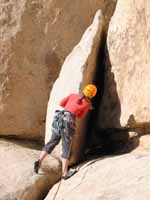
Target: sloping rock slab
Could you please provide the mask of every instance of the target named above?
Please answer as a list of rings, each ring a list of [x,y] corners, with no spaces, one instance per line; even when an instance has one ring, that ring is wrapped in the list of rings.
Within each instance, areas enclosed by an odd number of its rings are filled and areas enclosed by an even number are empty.
[[[50,99],[48,104],[46,124],[46,137],[45,141],[48,142],[51,132],[51,125],[53,117],[53,114],[56,109],[61,109],[58,107],[60,100],[71,93],[79,93],[87,83],[92,83],[96,72],[96,66],[99,47],[101,43],[103,27],[103,16],[101,10],[98,10],[94,18],[93,22],[87,29],[81,39],[78,45],[76,45],[72,51],[66,59],[63,65],[58,79],[56,80],[51,92]],[[74,158],[78,159],[82,147],[84,142],[86,122],[83,120],[76,124],[78,125],[76,127],[77,136],[74,141],[75,141],[73,145],[75,150],[73,153]],[[55,155],[59,155],[57,149]]]
[[[43,199],[45,195],[54,183],[59,180],[60,174],[60,163],[55,159],[51,157],[47,158],[50,160],[46,160],[51,164],[49,165],[48,166],[46,162],[43,164],[43,172],[42,169],[39,175],[38,175],[34,173],[33,168],[33,162],[38,158],[39,152],[38,150],[33,150],[35,149],[28,148],[24,145],[23,147],[21,143],[16,144],[15,142],[9,142],[5,140],[0,140],[0,158],[1,162],[0,167],[0,200],[38,200]]]
[[[131,200],[129,199],[136,200],[148,200],[150,195],[150,190],[149,186],[150,180],[150,152],[146,151],[136,151],[132,153],[116,156],[100,158],[96,160],[90,161],[82,166],[79,171],[71,178],[65,181],[63,180],[61,184],[55,200],[84,200],[82,199],[91,200]],[[52,188],[45,200],[51,200],[55,194],[59,183]]]

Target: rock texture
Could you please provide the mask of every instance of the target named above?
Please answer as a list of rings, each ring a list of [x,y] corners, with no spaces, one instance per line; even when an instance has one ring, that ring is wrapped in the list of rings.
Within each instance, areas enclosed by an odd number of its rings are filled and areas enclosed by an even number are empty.
[[[68,0],[62,0],[60,3],[60,0],[48,0],[50,1],[45,1],[47,9],[49,10],[49,20],[47,24],[47,31],[50,36],[49,41],[48,41],[50,46],[51,46],[60,62],[62,64],[67,55],[71,52],[72,48],[78,43],[81,37],[86,29],[92,22],[95,14],[98,9],[101,9],[103,13],[106,27],[108,26],[108,23],[113,13],[116,4],[116,0],[81,0],[83,1],[78,0],[74,3],[73,3]]]
[[[106,71],[105,80],[104,95],[100,106],[98,124],[99,128],[118,128],[127,126],[131,127],[142,126],[142,124],[150,127],[150,106],[149,102],[150,96],[150,82],[149,84],[150,76],[150,72],[149,68],[150,62],[150,25],[149,27],[150,19],[150,1],[148,0],[143,1],[139,0],[137,4],[134,0],[118,0],[115,12],[111,20],[108,32],[107,46],[108,50],[106,57]]]
[[[59,105],[60,100],[71,93],[79,93],[80,89],[82,91],[83,86],[84,86],[88,83],[94,82],[93,81],[94,75],[95,75],[97,56],[98,50],[100,45],[102,32],[103,28],[103,17],[101,11],[99,10],[96,14],[96,15],[92,24],[88,28],[81,39],[81,40],[77,46],[75,46],[73,50],[65,60],[65,61],[62,67],[59,77],[56,81],[53,87],[48,105],[46,125],[46,142],[48,141],[51,134],[51,125],[53,117],[53,114],[55,110],[60,108]],[[76,154],[75,157],[79,154],[81,146],[82,147],[83,147],[84,141],[84,136],[85,132],[84,130],[85,124],[85,120],[77,124],[77,132],[74,144],[74,148],[76,149],[74,153]]]
[[[29,144],[27,149],[27,143],[23,142],[18,142],[14,141],[12,142],[5,140],[0,139],[0,158],[1,162],[0,167],[0,200],[36,200],[43,199],[51,187],[57,182],[60,177],[60,162],[52,157],[48,157],[44,162],[42,166],[42,170],[41,170],[39,175],[36,175],[33,170],[33,162],[38,158],[39,154],[39,150],[34,150],[35,146]],[[50,165],[47,163],[51,163]]]
[[[63,63],[64,59],[81,37],[86,28],[91,22],[95,13],[98,8],[102,8],[105,13],[105,18],[107,22],[114,8],[115,0],[108,4],[111,1],[85,0],[82,1],[78,0],[74,4],[69,1],[51,0],[14,0],[10,1],[4,0],[0,0],[0,122],[0,135],[15,135],[18,137],[40,139],[44,137],[44,132],[46,112],[46,108],[50,89],[59,72],[61,64]]]
[[[139,150],[146,149],[144,150],[150,151],[150,135],[144,135],[145,136],[140,137],[139,141],[138,150]],[[150,130],[149,133],[150,134]]]
[[[1,9],[0,10],[0,50],[1,54],[0,59],[0,119],[1,123],[0,126],[0,135],[17,135],[18,137],[29,138],[40,138],[43,134],[44,129],[43,127],[45,118],[46,104],[48,97],[49,82],[48,78],[51,71],[53,71],[45,59],[49,49],[47,42],[48,36],[44,31],[46,24],[46,16],[47,12],[44,8],[44,2],[23,0],[9,1],[0,0]]]
[[[148,200],[150,193],[149,187],[150,177],[150,170],[149,172],[150,164],[150,152],[144,149],[139,151],[135,151],[130,154],[120,155],[121,156],[104,157],[100,158],[90,161],[85,164],[81,165],[79,172],[69,179],[65,181],[62,181],[57,194],[55,200],[84,200],[82,199],[91,200],[101,200],[99,199],[108,200],[130,200],[128,199],[137,200]],[[52,200],[58,188],[58,182],[52,189],[49,193],[45,200]]]

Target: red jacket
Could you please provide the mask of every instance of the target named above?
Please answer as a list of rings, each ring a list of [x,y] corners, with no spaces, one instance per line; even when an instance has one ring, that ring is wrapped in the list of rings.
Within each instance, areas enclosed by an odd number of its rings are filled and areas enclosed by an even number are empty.
[[[78,103],[78,100],[81,99],[82,95],[78,94],[72,94],[68,96],[61,100],[60,105],[61,106],[65,109],[64,110],[71,112],[72,114],[78,117],[84,117],[85,115],[88,111],[90,107],[89,103],[86,99],[82,99],[81,103]]]

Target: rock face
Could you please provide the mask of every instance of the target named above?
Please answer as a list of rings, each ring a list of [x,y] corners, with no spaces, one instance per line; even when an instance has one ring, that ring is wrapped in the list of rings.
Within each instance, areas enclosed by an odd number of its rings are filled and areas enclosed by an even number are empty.
[[[51,72],[51,68],[45,59],[49,49],[47,42],[47,35],[44,31],[46,24],[46,19],[45,19],[47,12],[43,9],[44,4],[37,1],[18,0],[16,1],[4,1],[0,0],[1,7],[0,22],[0,50],[1,54],[0,61],[0,122],[1,120],[0,129],[0,135],[15,135],[26,138],[38,138],[42,136],[43,132],[43,127],[46,109],[46,102],[48,98],[48,77]]]
[[[31,146],[31,148],[26,148],[25,143],[21,143],[11,142],[4,140],[0,140],[0,157],[1,161],[0,170],[0,200],[36,200],[43,199],[51,187],[57,182],[60,177],[60,165],[59,161],[51,157],[47,158],[48,159],[44,161],[43,165],[43,170],[41,170],[39,175],[36,175],[33,170],[33,163],[38,157],[40,151],[33,150],[34,146]],[[50,165],[46,163],[52,163]]]
[[[149,68],[150,62],[150,25],[150,1],[148,0],[143,1],[141,0],[136,3],[132,0],[118,0],[115,12],[111,20],[108,32],[107,46],[108,48],[107,55],[105,82],[104,95],[100,106],[98,124],[99,128],[116,128],[125,127],[127,124],[131,127],[137,127],[140,123],[140,127],[144,122],[146,127],[150,121],[150,106],[149,102],[150,96],[150,86],[149,82],[150,78],[150,72]]]
[[[66,59],[62,67],[59,77],[56,81],[53,87],[48,105],[46,125],[46,142],[48,141],[51,133],[51,126],[53,115],[55,109],[59,109],[59,104],[60,100],[71,93],[79,93],[86,84],[89,83],[93,82],[93,79],[95,74],[97,57],[98,51],[100,44],[102,32],[103,24],[103,17],[101,11],[99,10],[96,14],[96,15],[92,24],[87,29],[78,45],[76,46]],[[75,149],[74,156],[74,157],[78,157],[77,155],[79,154],[80,150],[84,143],[84,136],[85,132],[84,129],[86,121],[84,120],[77,124],[76,136],[73,149]]]
[[[95,13],[98,8],[102,8],[105,13],[105,19],[108,21],[115,5],[115,1],[111,1],[108,6],[108,1],[90,0],[76,1],[75,5],[69,1],[51,0],[46,1],[44,0],[11,0],[13,1],[0,0],[1,9],[0,10],[0,122],[0,135],[15,135],[18,137],[39,139],[39,138],[44,137],[44,133],[46,110],[48,99],[49,91],[59,72],[61,64],[63,63],[64,59],[81,37],[86,28],[91,22]]]
[[[98,9],[101,9],[103,13],[106,24],[106,27],[113,13],[116,4],[116,0],[85,0],[79,1],[81,0],[77,0],[74,4],[68,0],[62,0],[61,2],[58,0],[53,0],[49,1],[45,1],[47,9],[49,10],[49,20],[47,24],[47,29],[48,33],[50,36],[49,41],[49,45],[54,48],[53,49],[55,53],[61,64],[63,63],[66,57],[71,51],[74,46],[78,43],[80,39],[87,27],[91,24],[95,14]]]
[[[86,163],[81,166],[79,172],[69,179],[61,182],[58,193],[57,194],[55,200],[84,200],[82,199],[91,200],[98,200],[102,199],[107,200],[118,200],[122,199],[127,200],[131,199],[135,200],[148,200],[150,193],[149,187],[150,177],[150,170],[149,172],[150,164],[150,152],[144,149],[141,151],[135,151],[130,154],[120,155],[121,156],[105,157],[96,159]],[[49,193],[45,200],[52,200],[58,188],[58,182],[52,189]]]

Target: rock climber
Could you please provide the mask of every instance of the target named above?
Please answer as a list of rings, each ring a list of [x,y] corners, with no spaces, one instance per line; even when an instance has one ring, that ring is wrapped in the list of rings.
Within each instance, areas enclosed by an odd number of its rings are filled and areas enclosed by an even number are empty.
[[[73,138],[75,131],[75,124],[76,118],[82,118],[86,115],[87,111],[92,109],[91,99],[95,96],[97,92],[97,87],[93,84],[90,84],[86,85],[82,92],[82,94],[71,94],[60,101],[60,106],[63,107],[63,110],[57,110],[55,111],[51,129],[52,133],[51,137],[48,143],[46,143],[42,151],[41,152],[38,160],[34,162],[34,170],[37,174],[43,160],[47,155],[51,153],[55,146],[59,143],[60,139],[62,139],[62,153],[61,157],[62,165],[62,179],[66,179],[70,177],[71,175],[68,170],[68,164],[71,153],[71,147]]]

